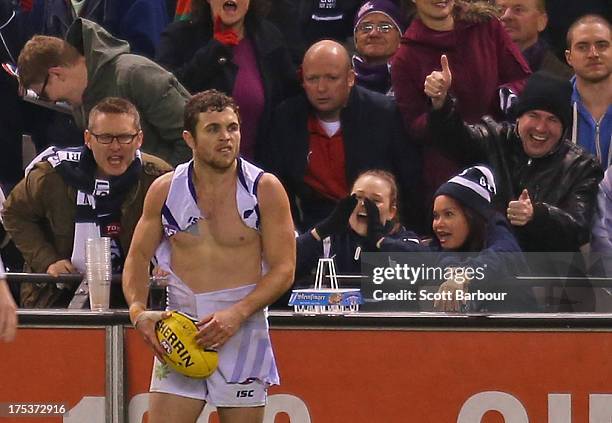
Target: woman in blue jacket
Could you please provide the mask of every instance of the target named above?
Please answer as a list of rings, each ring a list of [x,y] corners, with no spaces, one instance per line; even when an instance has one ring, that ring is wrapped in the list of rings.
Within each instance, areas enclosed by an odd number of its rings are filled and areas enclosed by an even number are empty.
[[[480,165],[467,168],[439,187],[434,196],[432,228],[435,236],[429,245],[409,243],[383,235],[375,226],[368,228],[368,237],[380,251],[393,252],[436,252],[433,262],[426,263],[447,270],[444,274],[446,279],[440,285],[438,293],[448,293],[434,302],[434,309],[441,311],[459,311],[467,309],[479,311],[501,311],[514,312],[535,310],[535,301],[531,288],[518,285],[498,284],[501,280],[508,281],[518,274],[526,274],[528,269],[520,248],[504,217],[492,210],[491,201],[496,191],[493,173],[488,167]],[[366,208],[371,219],[376,219],[374,207],[366,201]]]

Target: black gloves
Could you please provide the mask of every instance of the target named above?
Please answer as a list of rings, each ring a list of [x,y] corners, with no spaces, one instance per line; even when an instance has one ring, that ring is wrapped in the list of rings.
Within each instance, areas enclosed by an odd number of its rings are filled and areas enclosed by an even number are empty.
[[[364,204],[367,215],[367,225],[368,227],[366,236],[368,249],[373,250],[377,250],[378,248],[377,243],[388,233],[388,227],[391,222],[388,221],[387,224],[383,225],[380,220],[380,214],[378,208],[374,202],[367,198],[364,198]]]
[[[335,208],[329,216],[314,227],[317,234],[321,240],[333,234],[337,234],[347,229],[348,223],[348,219],[355,208],[357,204],[357,199],[355,194],[348,196],[339,201]]]

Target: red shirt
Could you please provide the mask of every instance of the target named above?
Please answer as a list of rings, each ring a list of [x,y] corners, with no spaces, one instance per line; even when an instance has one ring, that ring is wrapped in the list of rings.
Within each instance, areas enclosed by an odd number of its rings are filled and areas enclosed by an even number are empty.
[[[310,115],[308,120],[309,140],[309,151],[307,161],[306,173],[304,177],[304,182],[311,187],[322,196],[337,200],[343,198],[349,194],[349,190],[346,178],[344,142],[341,128],[333,135],[329,137],[315,116]]]

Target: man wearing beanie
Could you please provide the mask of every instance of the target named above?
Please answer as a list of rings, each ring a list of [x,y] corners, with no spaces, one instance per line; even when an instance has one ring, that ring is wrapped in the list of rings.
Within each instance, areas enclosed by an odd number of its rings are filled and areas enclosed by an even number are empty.
[[[601,167],[595,158],[564,137],[571,123],[570,103],[572,88],[569,82],[539,72],[531,76],[515,107],[516,123],[503,122],[498,123],[486,115],[479,124],[466,125],[456,112],[457,101],[448,94],[442,107],[430,111],[428,118],[428,127],[435,143],[449,155],[473,161],[486,161],[491,164],[496,176],[498,197],[495,206],[504,213],[515,230],[523,250],[533,252],[573,252],[589,242],[591,221],[595,204],[598,184],[603,175]],[[446,94],[450,85],[444,81],[432,81],[424,86],[427,96],[434,97],[440,91]]]
[[[352,58],[356,79],[356,84],[365,88],[392,96],[391,78],[390,73],[391,59],[399,47],[401,36],[405,28],[399,7],[391,0],[369,0],[360,7],[355,17],[354,26],[354,38],[356,53]]]

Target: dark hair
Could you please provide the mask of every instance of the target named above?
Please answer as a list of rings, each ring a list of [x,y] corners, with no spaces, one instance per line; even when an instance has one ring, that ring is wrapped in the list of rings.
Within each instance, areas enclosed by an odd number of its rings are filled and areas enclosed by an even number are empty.
[[[415,3],[411,0],[400,0],[399,2],[402,19],[404,19],[406,24],[410,23],[416,14],[416,8]]]
[[[138,111],[134,105],[129,101],[123,98],[113,97],[106,97],[95,105],[91,110],[88,116],[88,127],[94,119],[97,114],[125,114],[132,117],[136,128],[139,130],[141,129],[140,116]]]
[[[567,32],[566,37],[567,49],[571,49],[572,34],[576,27],[583,24],[587,24],[598,23],[603,25],[607,27],[610,32],[612,32],[612,28],[610,22],[604,17],[600,15],[596,14],[587,14],[579,18],[571,24]]]
[[[269,0],[251,0],[249,6],[248,10],[245,16],[245,27],[249,32],[253,30],[255,26],[255,23],[259,18],[267,16],[271,6]],[[207,0],[192,0],[192,21],[207,26],[209,26],[212,34],[213,20],[212,11],[210,5]]]
[[[43,82],[48,74],[48,70],[52,67],[59,66],[63,66],[67,67],[73,65],[81,55],[76,48],[60,38],[48,36],[34,35],[25,45],[21,51],[18,60],[19,76],[20,82],[23,87],[28,88],[33,84]]]
[[[240,123],[239,108],[234,99],[221,92],[214,89],[210,89],[196,94],[186,103],[184,111],[184,129],[195,136],[195,131],[200,113],[211,111],[216,111],[220,112],[229,107],[235,112]]]
[[[467,252],[478,252],[482,250],[486,247],[487,225],[487,221],[481,215],[470,208],[460,203],[460,205],[465,215],[468,225],[468,230],[469,230],[467,239],[461,247],[461,250]]]

